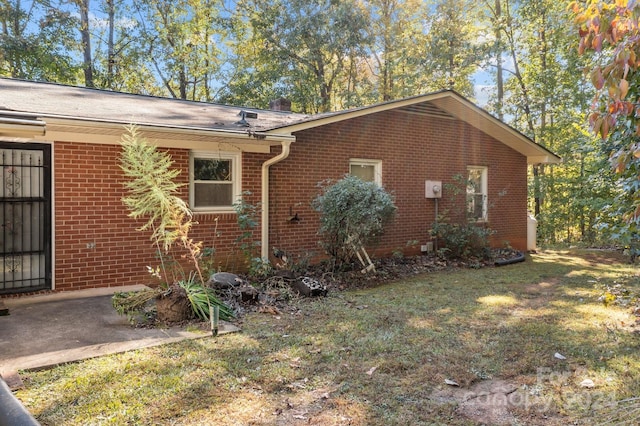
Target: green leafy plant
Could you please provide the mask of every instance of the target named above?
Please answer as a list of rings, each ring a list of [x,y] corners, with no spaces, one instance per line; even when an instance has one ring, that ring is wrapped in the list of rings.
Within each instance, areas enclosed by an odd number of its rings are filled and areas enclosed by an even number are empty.
[[[464,259],[472,257],[485,259],[490,258],[491,254],[489,243],[489,237],[494,232],[490,229],[474,223],[450,223],[443,218],[431,226],[431,235],[436,238],[443,247],[438,250],[439,254],[444,257],[452,259],[456,259],[460,258]]]
[[[437,218],[436,222],[431,225],[430,233],[437,243],[438,247],[437,252],[439,256],[450,259],[463,259],[474,258],[487,259],[491,257],[489,238],[495,232],[474,217],[470,216],[465,203],[461,203],[461,197],[466,196],[469,180],[461,174],[457,174],[452,177],[453,183],[444,183],[445,192],[450,195],[451,203],[456,208],[453,212],[454,217],[464,217],[457,222],[452,222],[448,210],[443,211]]]
[[[251,258],[248,272],[251,277],[261,278],[269,276],[272,272],[273,268],[269,260],[264,259],[258,256]]]
[[[351,261],[354,255],[353,246],[366,246],[376,241],[382,234],[386,225],[393,219],[396,211],[392,196],[381,187],[372,182],[366,182],[354,176],[347,176],[340,180],[323,188],[323,192],[314,199],[312,205],[320,214],[320,226],[319,233],[322,238],[321,244],[327,253],[338,263],[347,263]]]
[[[145,217],[147,222],[138,229],[142,231],[151,230],[151,238],[160,253],[167,253],[174,243],[179,242],[186,250],[202,282],[202,275],[198,260],[202,244],[193,241],[189,236],[189,232],[192,226],[192,213],[185,202],[179,197],[178,192],[182,185],[174,181],[181,171],[173,167],[173,161],[168,153],[159,151],[141,136],[136,126],[127,126],[127,131],[122,138],[122,151],[120,159],[120,166],[127,180],[123,183],[129,194],[121,199],[129,211],[129,216],[136,219]],[[166,268],[161,255],[161,265],[166,278]]]
[[[467,259],[471,258],[488,259],[492,256],[489,240],[494,231],[483,223],[470,216],[465,204],[460,203],[461,197],[466,197],[469,180],[459,173],[452,177],[453,183],[444,183],[445,192],[451,197],[450,204],[456,207],[453,213],[454,217],[465,218],[453,223],[449,215],[449,211],[445,210],[438,216],[436,221],[431,226],[430,233],[436,242],[438,247],[437,251],[439,256],[450,259]]]
[[[240,235],[236,238],[235,243],[245,258],[246,263],[251,271],[253,268],[257,272],[265,266],[263,261],[257,255],[256,251],[259,246],[259,242],[255,241],[254,236],[254,229],[259,225],[258,217],[260,210],[260,205],[249,203],[248,198],[253,194],[249,191],[245,191],[240,199],[232,205],[236,213],[237,222],[238,226],[241,231]],[[256,259],[260,259],[260,261],[256,262]]]
[[[209,306],[218,306],[219,310],[219,318],[223,320],[231,320],[234,316],[233,311],[225,304],[217,298],[214,290],[197,282],[196,274],[191,273],[187,280],[179,281],[179,285],[185,290],[193,311],[196,316],[203,320],[209,319]]]
[[[211,292],[203,290],[204,279],[200,262],[202,254],[202,242],[196,242],[188,236],[193,224],[191,211],[187,205],[179,196],[179,190],[182,185],[174,181],[181,171],[174,169],[172,159],[168,153],[159,151],[141,136],[136,126],[127,126],[127,131],[122,138],[122,151],[120,159],[120,166],[127,180],[123,183],[129,194],[121,199],[129,211],[129,216],[135,218],[145,218],[147,222],[138,229],[142,231],[151,231],[151,238],[158,251],[161,267],[161,271],[152,270],[152,272],[164,278],[164,282],[168,284],[176,282],[176,273],[168,268],[168,260],[173,260],[170,250],[177,243],[187,252],[187,257],[195,268],[195,272],[190,272],[187,279],[183,278],[177,283],[190,283],[182,286],[185,290],[195,312],[200,318],[207,318],[209,311],[208,306],[218,303]],[[156,288],[157,296],[163,295],[164,288]],[[205,312],[202,308],[203,299],[208,304]],[[183,272],[182,277],[188,276]]]

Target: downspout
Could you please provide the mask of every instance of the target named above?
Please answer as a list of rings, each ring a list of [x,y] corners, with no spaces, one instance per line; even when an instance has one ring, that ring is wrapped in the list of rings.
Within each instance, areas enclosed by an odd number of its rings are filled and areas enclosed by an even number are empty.
[[[262,166],[261,199],[261,257],[264,262],[269,260],[269,167],[287,158],[290,152],[290,144],[294,141],[292,140],[281,141],[282,152],[276,156],[264,162]]]

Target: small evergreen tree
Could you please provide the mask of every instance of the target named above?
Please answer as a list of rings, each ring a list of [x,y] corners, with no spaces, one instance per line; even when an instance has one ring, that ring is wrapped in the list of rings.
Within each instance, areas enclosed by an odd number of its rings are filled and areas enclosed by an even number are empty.
[[[372,182],[365,182],[355,176],[347,176],[331,185],[324,188],[322,193],[315,198],[312,205],[320,214],[320,226],[319,233],[322,237],[322,246],[333,259],[338,262],[349,262],[355,254],[354,247],[365,246],[374,242],[382,235],[384,228],[394,217],[396,210],[392,196],[376,184]]]
[[[128,180],[123,183],[130,193],[121,199],[129,211],[129,216],[136,219],[142,217],[147,219],[146,223],[138,229],[142,231],[151,230],[151,238],[154,242],[159,252],[164,275],[166,279],[167,274],[162,255],[168,251],[174,243],[178,242],[188,251],[189,257],[196,269],[200,282],[204,282],[199,265],[199,258],[201,250],[201,243],[197,243],[189,238],[189,232],[192,226],[192,213],[185,202],[177,195],[179,190],[182,185],[174,181],[181,171],[172,167],[173,162],[167,153],[161,152],[147,142],[139,133],[137,127],[132,125],[127,128],[127,133],[122,136],[122,150],[120,166]]]
[[[132,125],[127,128],[127,133],[122,136],[122,151],[120,159],[120,167],[128,179],[123,183],[129,194],[121,199],[129,210],[129,216],[133,218],[146,218],[147,222],[138,229],[142,231],[151,230],[151,238],[159,252],[163,278],[168,285],[177,285],[183,289],[195,315],[203,319],[208,318],[212,306],[219,306],[222,320],[233,317],[233,312],[213,294],[213,290],[204,286],[205,283],[200,265],[202,243],[193,241],[189,236],[192,225],[192,213],[188,206],[178,195],[179,190],[182,185],[174,181],[181,171],[172,167],[173,163],[169,154],[158,150],[147,142],[139,133],[137,127]],[[187,251],[187,255],[196,271],[176,283],[169,279],[164,256],[177,242]],[[139,305],[132,304],[131,311]],[[141,299],[137,302],[145,302]]]

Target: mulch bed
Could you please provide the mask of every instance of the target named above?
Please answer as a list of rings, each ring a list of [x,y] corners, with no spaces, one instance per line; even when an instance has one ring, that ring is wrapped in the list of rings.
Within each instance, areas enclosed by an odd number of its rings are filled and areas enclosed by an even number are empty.
[[[246,312],[262,312],[276,314],[293,309],[290,302],[292,297],[297,297],[291,290],[290,284],[293,278],[308,277],[318,281],[326,287],[329,293],[345,291],[350,289],[373,288],[391,282],[426,273],[464,268],[479,268],[494,267],[497,259],[505,260],[521,256],[522,252],[510,249],[494,249],[488,259],[473,258],[452,260],[445,259],[435,254],[429,254],[407,257],[391,257],[372,260],[376,271],[362,272],[362,266],[358,263],[342,268],[331,268],[326,264],[312,265],[304,271],[293,275],[289,274],[289,278],[283,277],[288,274],[277,274],[261,280],[250,277],[242,277],[249,283],[260,289],[260,295],[250,303],[239,301],[239,296],[232,293],[223,296],[223,300],[235,310],[240,318]]]
[[[241,322],[244,315],[249,312],[258,312],[278,315],[284,312],[290,312],[299,310],[292,301],[301,297],[290,285],[298,278],[308,277],[326,287],[328,293],[334,293],[352,289],[373,288],[391,282],[426,273],[464,268],[479,268],[494,267],[497,259],[503,260],[522,256],[521,252],[509,249],[500,249],[492,251],[492,256],[487,259],[474,258],[450,260],[431,254],[407,257],[396,257],[373,259],[375,270],[364,273],[359,263],[338,268],[332,268],[327,264],[312,265],[302,271],[297,272],[277,270],[270,276],[261,278],[240,276],[247,285],[222,291],[218,295],[236,314],[236,321]],[[145,312],[137,318],[133,325],[137,327],[156,327],[168,324],[159,321],[153,310]],[[176,325],[199,327],[202,321],[196,319],[170,323]],[[240,291],[242,287],[246,288],[249,284],[255,294],[250,297]]]

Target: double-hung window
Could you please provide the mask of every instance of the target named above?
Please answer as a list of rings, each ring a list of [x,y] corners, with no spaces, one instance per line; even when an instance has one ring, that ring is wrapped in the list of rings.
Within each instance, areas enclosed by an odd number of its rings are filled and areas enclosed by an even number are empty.
[[[195,211],[231,211],[235,202],[241,193],[241,173],[240,168],[241,160],[240,154],[228,153],[192,152],[190,156],[190,206]]]
[[[367,182],[375,182],[377,185],[382,186],[382,164],[381,160],[354,159],[350,159],[350,165],[349,174]]]
[[[467,214],[470,220],[485,221],[488,219],[488,200],[487,167],[471,166],[468,167],[467,190]]]

